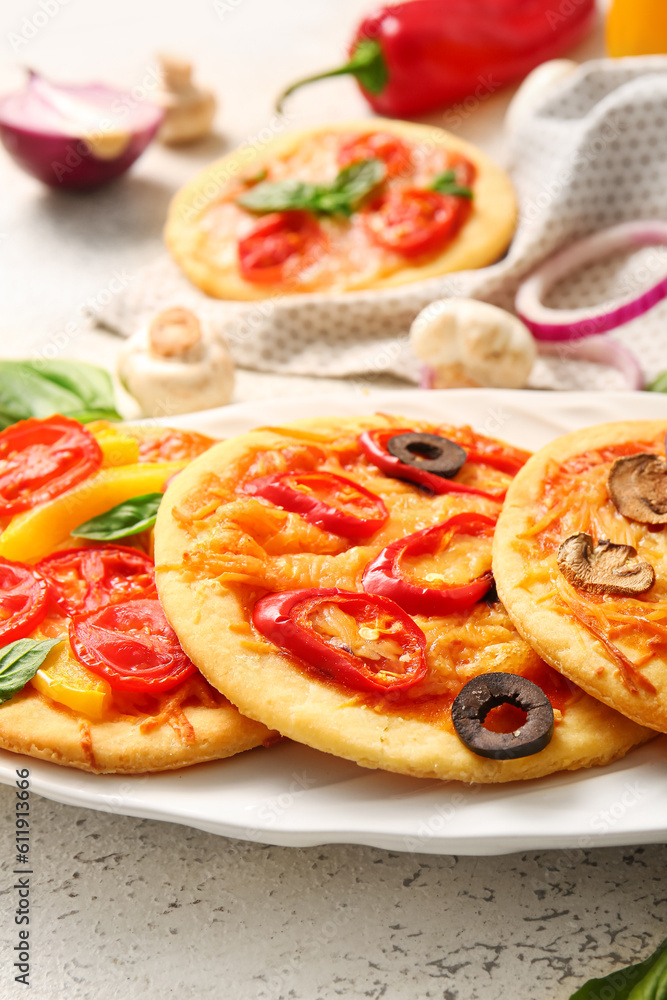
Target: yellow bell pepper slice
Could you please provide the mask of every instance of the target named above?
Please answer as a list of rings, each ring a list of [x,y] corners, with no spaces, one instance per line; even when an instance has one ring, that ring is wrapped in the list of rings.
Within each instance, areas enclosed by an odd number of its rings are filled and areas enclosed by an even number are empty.
[[[14,561],[36,562],[67,542],[72,531],[86,521],[133,497],[162,490],[167,480],[181,470],[188,463],[182,462],[144,463],[103,469],[55,499],[15,516],[0,536],[0,556]]]
[[[134,464],[139,463],[139,441],[135,438],[117,431],[113,426],[101,430],[94,435],[103,452],[103,468]]]
[[[109,713],[113,707],[113,697],[111,688],[107,681],[94,675],[75,659],[67,642],[53,649],[30,682],[35,689],[52,700],[88,717],[94,721],[102,721]]]

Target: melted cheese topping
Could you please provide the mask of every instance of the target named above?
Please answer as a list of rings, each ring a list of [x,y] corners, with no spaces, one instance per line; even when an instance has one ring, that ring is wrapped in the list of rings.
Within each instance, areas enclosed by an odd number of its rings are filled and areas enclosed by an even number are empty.
[[[667,557],[667,537],[664,530],[652,531],[645,525],[628,520],[615,508],[607,489],[607,479],[613,462],[621,457],[643,453],[654,453],[662,451],[663,441],[659,439],[613,445],[574,456],[561,464],[552,462],[540,488],[541,499],[536,506],[534,522],[513,544],[518,551],[538,548],[539,558],[531,557],[531,567],[524,578],[524,586],[531,588],[539,602],[549,600],[564,617],[574,616],[580,624],[598,639],[628,689],[633,693],[640,689],[654,694],[656,688],[641,674],[641,668],[657,653],[667,655],[667,580],[657,575],[655,584],[646,594],[636,597],[591,594],[573,587],[564,579],[557,566],[557,552],[561,543],[572,535],[582,532],[590,534],[595,542],[604,539],[634,547],[640,555],[657,569]]]
[[[439,587],[464,585],[491,570],[492,537],[478,537],[462,534],[454,534],[452,538],[444,535],[438,552],[416,556],[401,556],[400,563],[402,574],[412,582],[421,586]]]
[[[268,591],[335,587],[348,591],[361,591],[363,570],[387,544],[419,530],[439,524],[458,512],[473,511],[497,518],[500,502],[468,494],[430,495],[412,484],[388,477],[363,456],[353,435],[313,441],[288,429],[273,428],[284,437],[280,447],[250,451],[188,496],[172,514],[190,534],[193,543],[184,558],[185,564],[238,593],[247,612],[248,641],[265,643],[259,635],[252,640],[251,610],[256,600]],[[481,601],[468,610],[445,616],[413,616],[427,639],[427,677],[404,692],[369,694],[348,689],[352,700],[384,712],[414,713],[450,727],[449,708],[465,682],[480,673],[503,670],[523,674],[541,684],[560,713],[581,692],[546,666],[519,635],[498,600]],[[267,474],[315,469],[345,476],[381,497],[391,516],[368,543],[355,545],[263,500],[239,492],[244,483]],[[490,569],[490,539],[458,535],[438,554],[406,560],[406,573],[438,573],[454,584],[464,583]],[[394,657],[399,671],[401,647],[378,629],[357,629],[352,618],[335,605],[323,605],[313,621],[318,631],[366,658]],[[438,427],[419,421],[409,424],[415,429],[462,440],[477,451],[510,454],[520,463],[527,454],[474,434],[469,428]],[[506,489],[512,476],[482,463],[465,465],[453,481],[474,482],[485,489]],[[321,683],[337,683],[316,671]],[[388,422],[403,427],[406,423],[387,417]],[[303,670],[312,668],[293,659]],[[246,631],[243,623],[233,631]]]

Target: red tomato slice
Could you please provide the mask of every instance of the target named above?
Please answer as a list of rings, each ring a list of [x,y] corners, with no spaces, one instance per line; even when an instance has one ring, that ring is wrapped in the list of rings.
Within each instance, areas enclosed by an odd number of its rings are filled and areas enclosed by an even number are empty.
[[[238,243],[239,266],[243,278],[251,282],[273,284],[285,281],[292,268],[304,266],[308,261],[308,253],[323,240],[322,231],[316,219],[306,211],[295,210],[283,212],[271,213],[260,220],[256,226]]]
[[[48,584],[29,566],[0,558],[0,645],[28,637],[33,630],[42,622],[46,615],[48,604]]]
[[[96,471],[102,464],[103,455],[99,445],[91,433],[76,421],[57,415],[43,420],[31,418],[12,425],[0,433],[0,516],[12,516],[60,495]]]
[[[371,159],[381,160],[386,165],[387,177],[393,177],[407,174],[413,166],[411,150],[404,142],[389,133],[381,132],[376,132],[351,137],[341,145],[338,155],[338,162],[341,167],[345,167],[355,162]]]
[[[52,598],[63,613],[69,616],[120,602],[153,595],[155,591],[154,566],[152,559],[138,550],[128,547],[110,544],[102,544],[58,551],[42,560],[36,568],[49,581]]]
[[[409,258],[440,251],[454,236],[465,219],[470,209],[469,199],[439,193],[431,190],[412,188],[402,188],[391,191],[362,215],[366,230],[374,243]]]
[[[157,598],[112,604],[100,610],[74,617],[69,626],[70,645],[77,659],[94,673],[106,679],[115,691],[159,693],[171,690],[198,670],[181,648],[176,634],[171,627]]]

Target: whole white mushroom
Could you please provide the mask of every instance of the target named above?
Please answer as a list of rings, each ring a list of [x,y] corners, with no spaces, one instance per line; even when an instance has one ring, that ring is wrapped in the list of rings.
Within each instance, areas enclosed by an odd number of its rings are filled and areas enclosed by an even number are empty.
[[[410,329],[410,342],[415,355],[432,369],[434,388],[473,386],[507,388],[523,388],[528,381],[537,353],[535,342],[529,330],[517,317],[498,307],[473,299],[445,299],[430,304],[417,316]]]
[[[234,364],[224,340],[207,324],[202,325],[193,312],[181,307],[172,307],[157,314],[150,323],[139,330],[124,343],[118,355],[117,368],[119,377],[125,388],[138,402],[144,416],[165,416],[213,408],[230,402],[234,381]]]

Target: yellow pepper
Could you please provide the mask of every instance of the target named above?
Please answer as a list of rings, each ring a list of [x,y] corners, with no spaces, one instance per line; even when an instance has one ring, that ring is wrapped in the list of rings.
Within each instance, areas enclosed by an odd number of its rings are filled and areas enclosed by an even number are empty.
[[[607,49],[610,56],[617,57],[667,53],[667,3],[663,0],[613,0],[608,16],[606,28],[607,40]]]
[[[42,665],[30,682],[34,688],[44,695],[59,703],[96,721],[102,721],[113,707],[112,689],[106,680],[96,676],[79,663],[72,655],[68,641],[51,651]]]
[[[71,532],[84,522],[107,511],[114,506],[139,495],[162,490],[167,480],[181,470],[187,462],[172,462],[135,464],[103,469],[55,499],[15,516],[0,536],[0,556],[14,561],[35,562],[52,552],[68,540]]]
[[[103,468],[132,464],[137,464],[139,460],[139,441],[135,438],[120,432],[111,426],[95,433],[94,435],[103,452]]]
[[[94,721],[102,721],[109,713],[113,706],[113,701],[110,687],[107,682],[100,678],[95,684],[90,676],[91,687],[86,689],[74,685],[71,679],[53,678],[40,668],[30,683],[41,693],[54,701],[88,717]]]

